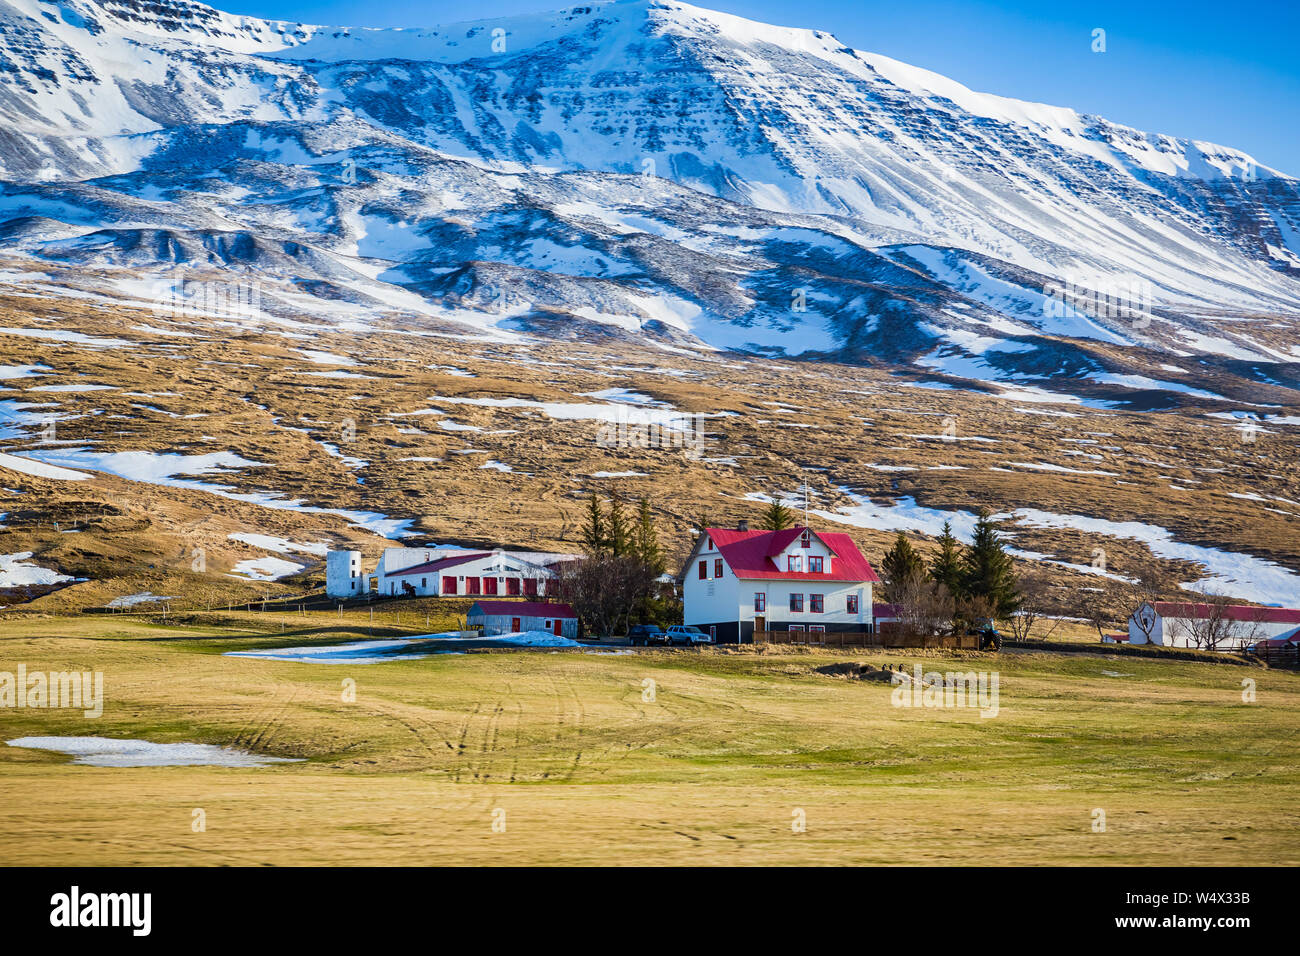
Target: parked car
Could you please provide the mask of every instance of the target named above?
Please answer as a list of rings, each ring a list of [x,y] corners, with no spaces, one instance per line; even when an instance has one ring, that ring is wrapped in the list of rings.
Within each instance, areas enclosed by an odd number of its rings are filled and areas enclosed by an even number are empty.
[[[675,645],[679,644],[689,646],[696,644],[709,644],[713,643],[712,637],[695,626],[674,625],[669,628],[667,633],[670,643]]]
[[[669,635],[656,625],[639,624],[631,626],[628,630],[629,643],[633,646],[670,645]]]

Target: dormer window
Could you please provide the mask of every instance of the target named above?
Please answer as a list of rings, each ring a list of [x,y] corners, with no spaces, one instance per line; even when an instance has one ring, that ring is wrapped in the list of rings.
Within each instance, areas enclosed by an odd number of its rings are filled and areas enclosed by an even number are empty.
[[[802,555],[788,555],[788,572],[801,572],[803,569],[803,560]]]
[[[713,543],[711,537],[706,537],[706,550],[713,550]]]
[[[801,547],[806,549],[811,547],[812,543],[812,538],[810,530],[804,530],[801,535]]]
[[[823,557],[810,555],[808,559],[808,570],[812,573],[823,573]]]

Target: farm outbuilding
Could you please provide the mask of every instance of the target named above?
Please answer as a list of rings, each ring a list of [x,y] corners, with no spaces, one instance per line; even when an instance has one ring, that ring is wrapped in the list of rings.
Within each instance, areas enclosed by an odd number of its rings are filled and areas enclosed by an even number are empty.
[[[541,631],[575,640],[578,634],[578,622],[576,613],[568,604],[544,602],[478,601],[471,606],[467,615],[467,625],[471,628],[481,628],[484,637],[518,632]]]

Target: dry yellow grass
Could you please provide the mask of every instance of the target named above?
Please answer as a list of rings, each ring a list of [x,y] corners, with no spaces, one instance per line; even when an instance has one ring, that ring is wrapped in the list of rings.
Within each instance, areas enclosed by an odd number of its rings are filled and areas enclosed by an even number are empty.
[[[107,704],[99,721],[66,711],[0,710],[0,736],[89,735],[234,745],[305,761],[253,769],[85,767],[52,753],[0,746],[0,837],[11,864],[604,864],[991,863],[1296,865],[1300,860],[1298,733],[1300,729],[1300,675],[1243,667],[1078,655],[961,655],[651,651],[647,653],[513,652],[445,656],[369,665],[318,665],[224,657],[222,650],[363,636],[318,619],[283,638],[204,625],[165,628],[125,619],[52,618],[10,622],[0,629],[0,669],[94,668],[104,672]],[[823,677],[813,668],[845,658],[1000,673],[1000,711],[988,720],[973,711],[894,708],[888,686]],[[1241,680],[1257,680],[1257,703],[1243,703]],[[356,680],[356,703],[343,702],[343,680]],[[1106,833],[1092,832],[1095,809],[1106,811]],[[206,831],[192,831],[193,810],[206,811]],[[791,829],[796,810],[806,815],[806,833]],[[505,832],[493,831],[494,811],[504,811]]]

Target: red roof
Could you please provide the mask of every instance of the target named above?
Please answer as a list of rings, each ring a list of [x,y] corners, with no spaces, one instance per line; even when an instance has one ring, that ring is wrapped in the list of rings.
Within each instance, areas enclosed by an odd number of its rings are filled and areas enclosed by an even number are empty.
[[[848,534],[811,532],[830,549],[834,557],[830,564],[832,570],[826,573],[810,572],[793,572],[779,568],[773,557],[779,555],[808,528],[796,527],[777,531],[743,531],[711,527],[707,532],[737,578],[751,579],[758,578],[798,581],[854,581],[879,582],[879,577]]]
[[[1267,623],[1293,623],[1300,624],[1300,609],[1290,608],[1262,607],[1243,605],[1228,605],[1222,608],[1223,617],[1228,620]],[[1161,617],[1203,619],[1210,617],[1212,613],[1212,604],[1198,603],[1154,602],[1154,608]]]
[[[400,575],[432,572],[448,568],[490,556],[491,552],[466,554],[443,558],[396,571],[387,572],[386,576]]]
[[[467,617],[480,613],[487,616],[506,616],[555,618],[568,619],[578,617],[570,605],[561,603],[500,601],[477,601],[470,607]]]

